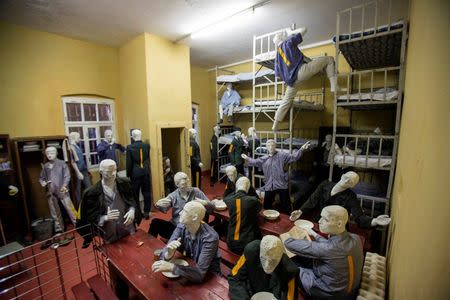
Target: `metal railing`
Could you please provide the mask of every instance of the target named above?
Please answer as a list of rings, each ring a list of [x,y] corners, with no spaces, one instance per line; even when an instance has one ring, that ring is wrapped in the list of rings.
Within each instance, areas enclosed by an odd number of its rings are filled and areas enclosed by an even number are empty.
[[[105,253],[97,250],[104,248],[102,238],[94,234],[90,225],[83,227],[87,233],[83,237],[74,229],[61,234],[58,238],[54,237],[48,240],[40,242],[11,253],[0,258],[0,299],[65,299],[74,297],[70,288],[95,275],[100,275],[105,281],[109,282],[109,272]],[[93,238],[93,246],[82,248],[84,238]],[[68,244],[64,244],[60,239],[73,238]]]

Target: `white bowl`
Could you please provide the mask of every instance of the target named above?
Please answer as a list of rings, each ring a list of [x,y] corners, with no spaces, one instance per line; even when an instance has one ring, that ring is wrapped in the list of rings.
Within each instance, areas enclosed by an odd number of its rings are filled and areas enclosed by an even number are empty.
[[[278,211],[274,210],[265,210],[263,211],[263,215],[266,219],[270,220],[274,220],[278,218],[280,214]]]
[[[189,264],[186,260],[180,259],[172,259],[170,262],[176,265],[189,266]],[[163,275],[169,278],[178,278],[180,275],[173,274],[172,272],[162,272]]]
[[[315,225],[311,222],[307,220],[300,219],[296,221],[295,221],[294,225],[302,229],[312,229],[314,226]]]
[[[220,211],[226,210],[227,208],[226,204],[224,202],[223,204],[221,203],[215,205],[215,210]]]

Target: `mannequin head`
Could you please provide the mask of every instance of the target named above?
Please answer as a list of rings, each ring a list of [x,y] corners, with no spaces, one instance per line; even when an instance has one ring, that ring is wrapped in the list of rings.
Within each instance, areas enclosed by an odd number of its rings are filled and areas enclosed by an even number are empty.
[[[133,129],[135,130],[132,130],[132,137],[134,141],[141,141],[142,137],[142,133],[141,130],[137,129]]]
[[[165,168],[170,167],[170,158],[166,156],[164,156],[163,159],[163,165]]]
[[[321,214],[321,218],[319,221],[319,227],[320,231],[326,234],[334,235],[343,233],[346,230],[345,227],[348,220],[348,214],[347,210],[343,207],[336,205],[330,205],[332,206],[327,206],[322,210]]]
[[[256,137],[256,129],[254,127],[250,127],[249,129],[248,127],[248,136],[251,137]]]
[[[276,142],[272,139],[268,139],[266,143],[266,147],[268,151],[269,155],[273,155],[276,151]]]
[[[80,134],[77,132],[72,132],[70,133],[69,134],[69,143],[73,145],[74,144],[78,144],[80,140]]]
[[[56,159],[57,155],[57,149],[55,147],[51,146],[45,149],[45,153],[48,160],[50,161],[54,161]]]
[[[233,87],[232,83],[227,83],[226,87],[227,91],[231,91]]]
[[[350,171],[342,175],[340,181],[336,184],[342,187],[344,189],[353,188],[359,181],[359,175],[356,173],[352,171]]]
[[[263,269],[266,274],[271,274],[275,269],[281,260],[284,250],[282,242],[278,237],[271,235],[265,235],[261,241],[260,246],[260,258]]]
[[[189,178],[186,173],[181,172],[177,172],[174,176],[174,180],[175,184],[180,191],[184,192],[188,190],[190,187],[190,182]]]
[[[189,134],[190,138],[194,138],[194,140],[197,136],[197,131],[195,129],[191,128],[190,130],[189,128]]]
[[[205,215],[206,211],[205,207],[200,203],[195,201],[191,201],[187,203],[186,203],[183,209],[180,213],[180,223],[184,224],[188,228],[193,226],[198,228]]]
[[[277,47],[280,46],[281,43],[287,38],[287,34],[285,30],[282,31],[276,34],[275,35],[273,39],[273,42]]]
[[[235,137],[241,137],[241,131],[239,130],[237,130],[232,133]]]
[[[221,132],[220,126],[218,125],[217,125],[213,127],[214,134],[217,136],[219,136]]]
[[[110,159],[105,159],[100,162],[99,169],[102,178],[102,182],[107,185],[108,185],[112,184],[115,180],[116,179],[117,167],[115,161]]]
[[[227,166],[225,170],[226,170],[226,174],[229,180],[233,182],[236,182],[237,176],[237,170],[235,166]]]
[[[104,136],[105,140],[109,143],[111,142],[113,137],[113,133],[112,130],[107,129],[106,131],[105,129]]]
[[[377,126],[374,130],[374,133],[377,135],[381,135],[382,133],[380,128],[378,127]]]
[[[250,187],[250,181],[247,177],[243,176],[237,180],[235,186],[236,184],[236,191],[243,191],[247,194]]]

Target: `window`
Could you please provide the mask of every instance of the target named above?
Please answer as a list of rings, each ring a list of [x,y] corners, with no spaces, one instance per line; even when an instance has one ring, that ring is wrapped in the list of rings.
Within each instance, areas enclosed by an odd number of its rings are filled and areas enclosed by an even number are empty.
[[[65,131],[67,135],[72,132],[78,132],[80,135],[80,148],[82,149],[87,165],[89,169],[98,167],[99,161],[97,150],[97,146],[107,129],[111,129],[115,133],[114,114],[114,104],[111,99],[99,98],[87,98],[79,96],[62,97],[65,125]]]

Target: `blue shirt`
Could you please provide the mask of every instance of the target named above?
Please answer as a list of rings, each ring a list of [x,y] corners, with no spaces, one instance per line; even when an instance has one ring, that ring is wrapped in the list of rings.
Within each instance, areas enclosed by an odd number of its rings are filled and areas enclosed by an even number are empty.
[[[102,140],[97,146],[97,150],[99,157],[99,162],[100,162],[105,159],[110,159],[114,160],[117,165],[118,161],[116,155],[116,149],[118,149],[122,152],[124,152],[125,148],[121,145],[116,143],[111,144],[104,140]]]
[[[87,167],[82,150],[81,149],[76,143],[73,148],[74,148],[78,157],[78,159],[76,162],[77,167],[80,172],[85,171],[87,171]]]
[[[195,262],[195,266],[187,266],[175,265],[173,273],[181,276],[193,282],[202,282],[207,272],[210,271],[216,274],[221,274],[220,267],[220,255],[218,247],[219,243],[219,237],[216,231],[207,224],[202,222],[194,238],[186,228],[184,224],[178,224],[167,244],[180,238],[181,247],[177,250],[181,252],[185,251],[187,257],[189,257]],[[167,251],[167,247],[165,247],[160,257],[165,260],[165,254]]]
[[[247,161],[248,166],[252,166],[262,168],[265,177],[264,179],[265,185],[261,188],[265,191],[273,191],[279,189],[288,189],[288,179],[287,172],[283,169],[286,164],[294,162],[300,159],[302,155],[302,151],[300,149],[291,154],[281,151],[277,151],[271,156],[269,155],[265,155],[259,158],[255,159],[249,157]]]
[[[224,92],[220,102],[222,105],[223,106],[227,106],[231,105],[235,106],[239,106],[241,98],[237,91],[233,89],[230,92],[230,94],[228,90]]]
[[[283,42],[277,49],[275,61],[275,75],[279,77],[288,85],[292,87],[297,79],[298,70],[304,62],[304,57],[298,46],[303,40],[302,35],[299,33],[291,36]]]
[[[332,236],[328,239],[317,235],[316,241],[300,240],[289,238],[285,241],[285,245],[288,250],[300,256],[312,258],[312,269],[300,267],[300,278],[302,286],[308,294],[313,297],[328,297],[347,296],[355,292],[359,285],[361,278],[364,258],[361,240],[358,235],[353,234],[346,232]]]

